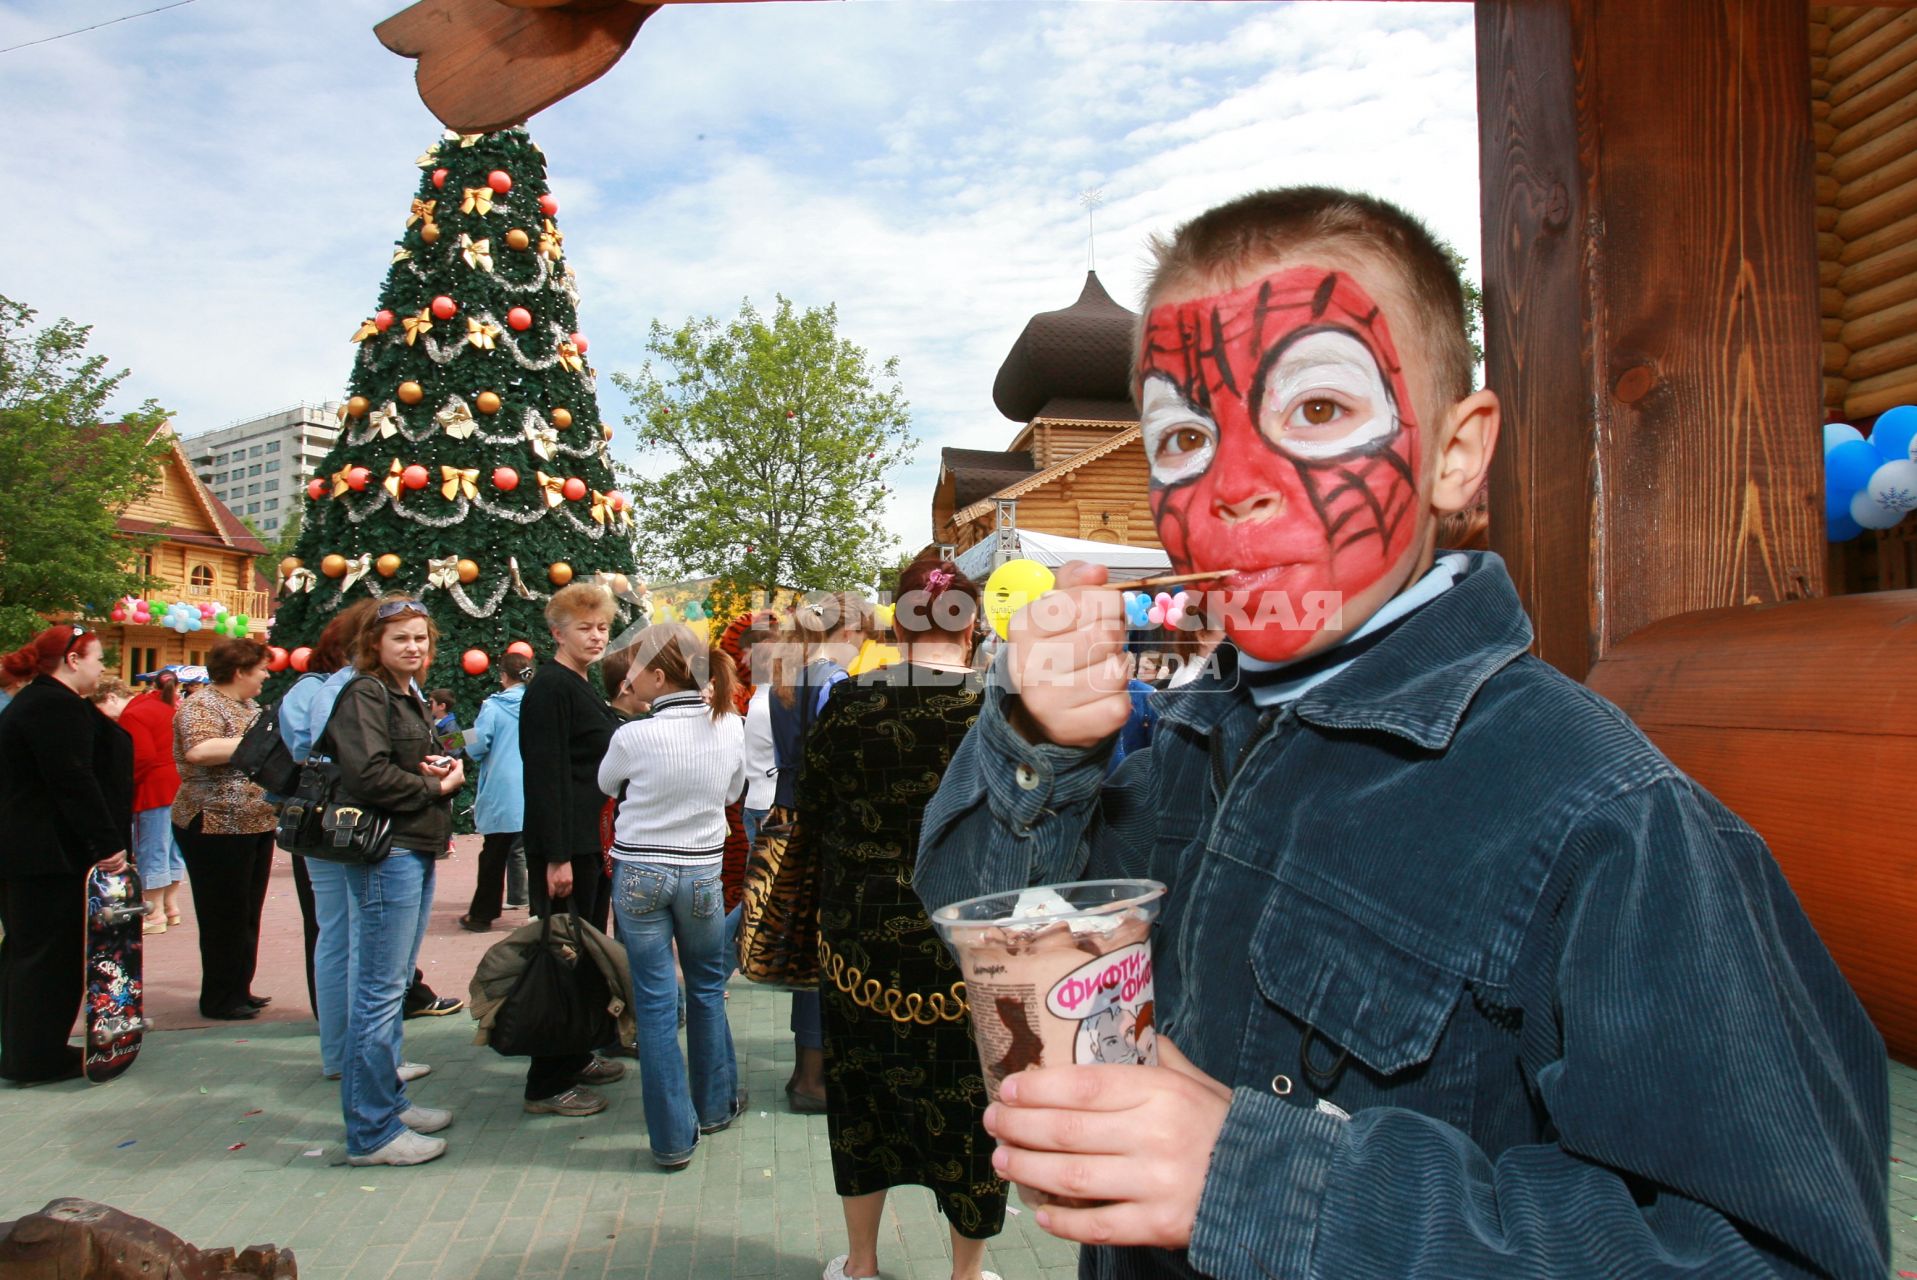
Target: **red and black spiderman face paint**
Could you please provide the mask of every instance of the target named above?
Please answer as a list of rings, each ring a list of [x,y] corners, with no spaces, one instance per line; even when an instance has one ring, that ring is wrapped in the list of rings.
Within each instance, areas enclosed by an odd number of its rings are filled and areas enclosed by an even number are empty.
[[[1328,606],[1332,611],[1383,580],[1411,547],[1417,528],[1420,433],[1402,367],[1381,310],[1348,273],[1305,265],[1281,270],[1229,293],[1157,306],[1149,313],[1140,365],[1142,435],[1152,475],[1152,503],[1159,535],[1178,572],[1236,568],[1207,597],[1208,607],[1247,654],[1276,662],[1295,656],[1317,636]],[[1341,621],[1347,629],[1363,621],[1347,613]]]

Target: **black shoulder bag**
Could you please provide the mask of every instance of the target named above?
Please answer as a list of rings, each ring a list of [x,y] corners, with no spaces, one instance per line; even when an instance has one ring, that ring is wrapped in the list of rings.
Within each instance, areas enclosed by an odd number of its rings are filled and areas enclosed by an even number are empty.
[[[299,781],[300,763],[292,757],[281,732],[280,711],[284,698],[283,694],[281,700],[262,710],[242,736],[229,762],[248,778],[273,796],[286,796],[294,790]],[[315,672],[300,676],[294,687],[308,679],[324,679]]]
[[[307,761],[300,767],[297,780],[280,811],[276,840],[288,852],[322,860],[362,865],[383,861],[392,850],[392,823],[389,813],[353,799],[345,787],[339,765],[322,749],[328,747],[333,716],[339,711],[337,702]],[[386,702],[389,732],[392,713],[390,699]]]

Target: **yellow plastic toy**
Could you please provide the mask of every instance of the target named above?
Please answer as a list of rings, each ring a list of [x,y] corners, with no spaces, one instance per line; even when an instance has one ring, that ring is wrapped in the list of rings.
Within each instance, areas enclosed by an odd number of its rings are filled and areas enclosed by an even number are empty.
[[[993,628],[1001,639],[1007,638],[1010,618],[1029,601],[1053,589],[1056,583],[1055,575],[1049,568],[1033,560],[1021,558],[1007,561],[992,572],[984,586],[984,610]]]

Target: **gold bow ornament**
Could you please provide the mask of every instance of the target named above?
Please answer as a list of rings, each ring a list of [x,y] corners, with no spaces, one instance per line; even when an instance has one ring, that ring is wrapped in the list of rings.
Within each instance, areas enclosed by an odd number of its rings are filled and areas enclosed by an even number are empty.
[[[606,494],[594,490],[591,494],[591,515],[593,520],[600,525],[604,526],[610,513]]]
[[[450,589],[459,584],[458,563],[459,556],[453,555],[438,559],[429,558],[427,579],[428,585],[442,589]]]
[[[539,253],[556,262],[562,257],[564,237],[550,218],[545,218],[538,243]]]
[[[398,459],[394,457],[390,464],[389,470],[382,483],[389,494],[396,502],[400,495],[404,467]]]
[[[563,367],[575,372],[583,372],[583,361],[579,350],[576,344],[569,340],[565,340],[558,345],[557,354],[558,363]]]
[[[433,329],[431,310],[430,306],[422,308],[416,315],[405,317],[402,322],[405,333],[405,341],[409,346],[413,345],[418,337],[429,332]]]
[[[454,399],[435,415],[435,421],[447,436],[457,439],[467,439],[476,432],[476,422],[464,400]]]
[[[332,485],[331,497],[337,498],[349,491],[351,487],[347,480],[354,464],[348,463],[332,474],[330,478]]]
[[[467,500],[474,500],[477,496],[477,487],[476,483],[479,472],[478,468],[459,468],[442,465],[442,496],[449,501],[456,500],[462,493]]]
[[[502,331],[498,325],[469,317],[467,321],[467,340],[473,347],[485,350],[495,350],[495,340]]]
[[[469,148],[474,145],[484,136],[483,133],[457,134],[461,148]]]
[[[380,331],[375,321],[369,318],[365,320],[352,337],[351,341],[356,344],[361,343],[377,335]]]
[[[342,595],[352,587],[359,579],[367,574],[371,567],[372,557],[369,551],[347,561],[347,569],[342,579],[340,588]]]
[[[552,452],[557,446],[558,437],[555,429],[535,421],[529,421],[524,429],[532,451],[540,460],[551,460]]]
[[[556,507],[565,500],[563,491],[564,481],[563,477],[549,476],[542,471],[536,471],[536,480],[545,497],[548,508]]]
[[[491,213],[494,193],[490,187],[464,187],[461,212],[467,214],[487,214]]]
[[[460,252],[468,266],[490,272],[494,269],[489,238],[474,240],[466,233],[461,233],[459,243]]]
[[[430,223],[434,220],[434,216],[437,200],[414,198],[412,202],[406,225],[410,227],[418,223]]]
[[[391,263],[396,264],[408,260],[412,257],[411,251],[403,247],[399,247],[395,249],[391,258]]]
[[[317,584],[317,576],[309,569],[300,566],[284,577],[281,587],[282,594],[289,592],[310,593]]]
[[[430,168],[436,166],[438,159],[438,144],[434,144],[416,158],[416,166],[422,168]]]
[[[369,412],[367,422],[369,429],[376,431],[380,438],[389,438],[399,433],[400,425],[395,406],[389,403]]]

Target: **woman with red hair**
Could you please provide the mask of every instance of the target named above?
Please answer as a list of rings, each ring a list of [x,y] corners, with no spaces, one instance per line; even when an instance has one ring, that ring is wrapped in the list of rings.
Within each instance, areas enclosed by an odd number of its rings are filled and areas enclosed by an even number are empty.
[[[11,678],[24,681],[0,723],[0,828],[9,835],[0,851],[0,1029],[0,1076],[22,1085],[77,1077],[83,1054],[67,1042],[81,1003],[86,877],[93,864],[115,872],[126,869],[133,817],[133,748],[127,733],[88,702],[104,671],[101,639],[92,629],[75,623],[52,626],[0,662]]]

